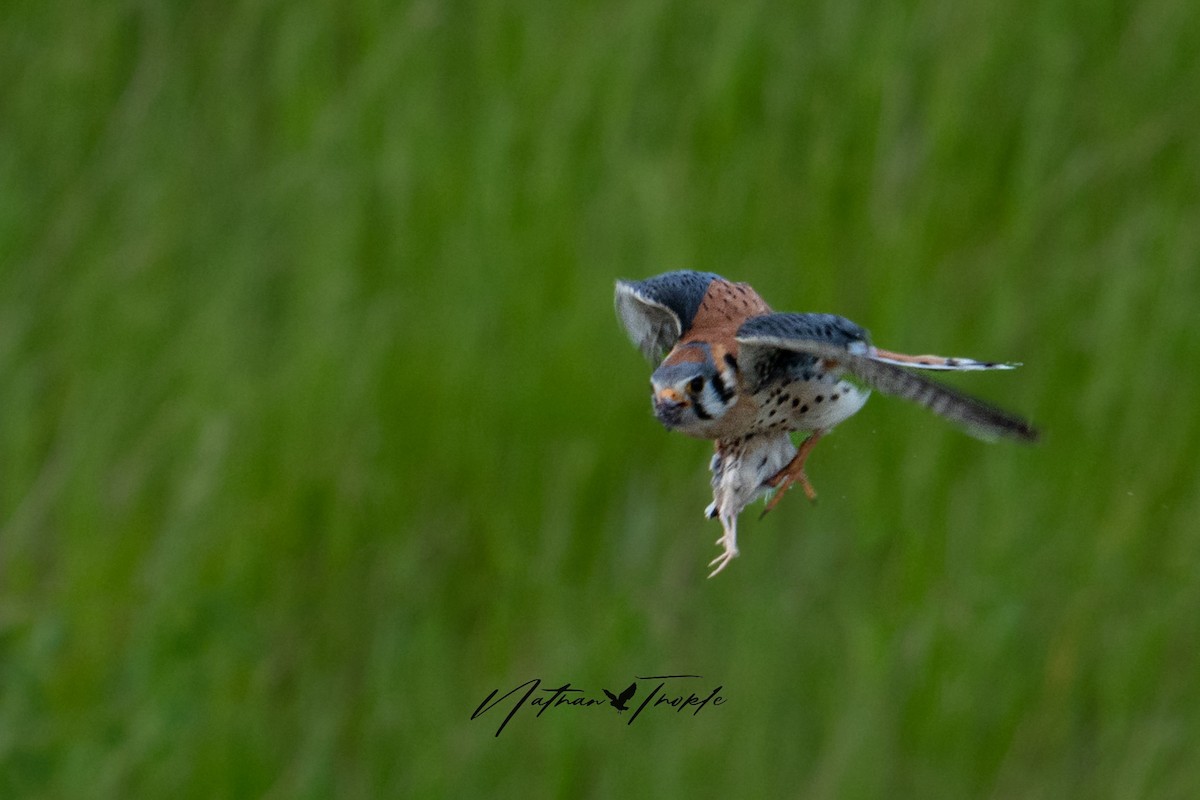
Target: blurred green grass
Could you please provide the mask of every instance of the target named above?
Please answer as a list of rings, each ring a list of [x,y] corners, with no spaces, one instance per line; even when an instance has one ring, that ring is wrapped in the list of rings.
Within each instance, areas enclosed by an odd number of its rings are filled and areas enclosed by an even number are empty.
[[[959,3],[411,3],[5,4],[0,23],[0,797],[426,796],[1187,797],[1200,781],[1194,746],[1200,733],[1200,560],[1195,302],[1200,295],[1200,11],[1186,1]],[[778,309],[842,312],[893,348],[1025,361],[1022,371],[956,382],[1036,419],[1048,433],[1041,447],[983,446],[903,403],[877,398],[818,450],[810,466],[820,505],[790,499],[762,523],[745,518],[743,555],[718,581],[703,580],[717,530],[706,520],[708,444],[665,434],[648,414],[645,366],[612,318],[612,280],[679,268],[707,269],[754,283]],[[674,670],[724,685],[728,702],[695,718],[520,717],[495,739],[493,721],[468,717],[486,693],[537,677],[591,688]]]

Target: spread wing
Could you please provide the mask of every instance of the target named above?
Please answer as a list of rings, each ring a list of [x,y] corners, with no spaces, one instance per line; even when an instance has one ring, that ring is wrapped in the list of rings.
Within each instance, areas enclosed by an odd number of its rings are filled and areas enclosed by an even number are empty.
[[[690,271],[678,271],[666,273],[643,281],[618,281],[616,285],[615,302],[616,310],[632,342],[651,360],[661,360],[688,330],[711,282],[719,277],[715,274]]]
[[[617,697],[612,694],[609,690],[603,689],[604,694],[609,698],[610,702],[615,704],[620,702]]]
[[[957,369],[1010,368],[1011,365],[989,364],[968,359],[942,359],[930,356],[920,357],[921,361],[899,362],[896,354],[878,350],[871,345],[867,331],[846,319],[832,315],[783,313],[758,316],[747,321],[738,329],[739,365],[752,382],[767,382],[781,378],[780,371],[798,358],[813,363],[820,361],[835,364],[873,389],[913,401],[962,426],[972,435],[988,440],[1004,436],[1032,442],[1038,438],[1038,432],[1025,420],[913,372],[900,363],[906,363],[915,368]]]
[[[623,704],[633,696],[637,687],[635,681],[621,693],[618,699],[618,703]]]

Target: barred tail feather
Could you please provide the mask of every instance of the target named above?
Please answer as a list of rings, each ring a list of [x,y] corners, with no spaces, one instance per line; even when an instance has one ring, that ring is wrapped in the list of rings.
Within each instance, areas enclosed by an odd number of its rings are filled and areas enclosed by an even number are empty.
[[[890,362],[868,357],[860,357],[842,360],[852,374],[879,391],[904,398],[924,406],[936,414],[962,426],[971,434],[981,439],[990,440],[1002,436],[1029,442],[1037,441],[1040,433],[1025,420],[958,391],[930,380]]]

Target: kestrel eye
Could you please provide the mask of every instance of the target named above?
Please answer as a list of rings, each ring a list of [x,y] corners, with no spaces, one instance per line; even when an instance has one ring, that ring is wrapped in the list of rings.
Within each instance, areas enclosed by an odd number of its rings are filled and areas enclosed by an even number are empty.
[[[688,385],[689,391],[693,393],[693,394],[698,393],[702,390],[704,383],[704,379],[700,376],[696,376],[690,380]]]

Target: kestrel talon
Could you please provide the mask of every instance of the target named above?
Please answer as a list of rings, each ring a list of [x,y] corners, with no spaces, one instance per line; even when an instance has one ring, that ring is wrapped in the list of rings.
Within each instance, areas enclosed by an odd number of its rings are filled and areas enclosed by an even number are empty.
[[[617,281],[615,308],[632,341],[652,361],[662,361],[651,376],[653,412],[666,428],[716,442],[711,464],[713,497],[705,516],[720,519],[722,552],[709,565],[714,577],[737,555],[737,517],[748,504],[774,489],[766,514],[792,484],[800,484],[810,499],[816,496],[803,468],[813,447],[824,434],[863,407],[871,389],[912,400],[984,439],[1008,437],[1027,442],[1037,441],[1038,432],[1026,421],[915,373],[914,369],[944,371],[1010,369],[1017,365],[929,355],[911,356],[874,348],[865,329],[844,318],[828,314],[775,313],[748,284],[733,283],[711,273],[678,270],[641,281]],[[808,434],[797,449],[791,432]]]

